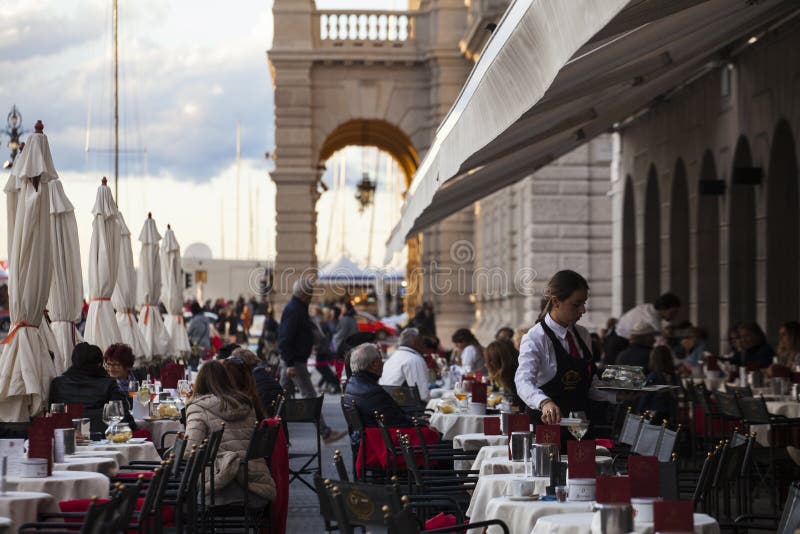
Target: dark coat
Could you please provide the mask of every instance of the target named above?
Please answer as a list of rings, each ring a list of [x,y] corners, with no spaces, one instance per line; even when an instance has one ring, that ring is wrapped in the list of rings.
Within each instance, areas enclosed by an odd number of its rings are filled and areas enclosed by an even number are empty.
[[[354,373],[347,383],[344,398],[344,403],[349,406],[355,405],[365,427],[377,427],[378,425],[373,414],[376,410],[384,416],[384,421],[387,427],[408,427],[413,426],[413,422],[409,416],[403,412],[400,407],[383,387],[378,384],[379,376],[365,371]]]
[[[645,345],[634,343],[617,355],[616,365],[638,366],[643,368],[646,375],[649,370],[649,365],[650,355],[652,348]]]
[[[278,346],[281,359],[288,365],[302,364],[307,362],[312,350],[314,340],[311,321],[308,311],[308,304],[296,297],[292,297],[288,304],[284,307],[281,318],[278,335]]]
[[[111,378],[101,366],[80,368],[70,367],[64,374],[53,379],[50,388],[50,403],[68,403],[84,404],[84,416],[91,420],[91,432],[105,432],[106,424],[102,421],[103,407],[107,402],[114,400],[122,400],[125,407],[126,415],[124,420],[134,429],[136,428],[133,418],[129,411],[129,400],[120,389],[116,379]]]
[[[261,403],[264,408],[265,413],[271,413],[270,407],[273,401],[276,401],[278,397],[284,392],[279,383],[262,367],[256,367],[253,371],[253,376],[255,381],[256,387]]]
[[[769,344],[765,343],[746,350],[742,353],[737,354],[738,356],[738,361],[733,362],[740,366],[744,365],[749,368],[758,368],[762,369],[768,367],[772,364],[775,353],[774,349]],[[741,361],[743,355],[744,359],[744,362]]]

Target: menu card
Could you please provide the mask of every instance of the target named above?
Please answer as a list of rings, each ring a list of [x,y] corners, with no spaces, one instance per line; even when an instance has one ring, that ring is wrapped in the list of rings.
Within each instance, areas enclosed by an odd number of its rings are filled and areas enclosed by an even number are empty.
[[[487,417],[483,419],[484,427],[484,435],[501,435],[500,417]]]
[[[630,478],[627,476],[601,476],[596,478],[596,502],[606,504],[630,503],[631,499],[631,489]]]
[[[560,446],[561,442],[561,427],[558,425],[547,425],[541,424],[535,426],[535,431],[536,443],[541,444],[555,444]]]
[[[53,427],[47,424],[40,422],[37,423],[35,418],[34,424],[29,427],[29,437],[28,458],[43,458],[47,460],[48,464],[48,476],[52,475],[53,465]]]
[[[66,405],[66,410],[69,415],[71,419],[83,418],[84,412],[84,405],[80,403],[71,403]]]
[[[472,386],[472,398],[471,402],[475,403],[486,404],[487,402],[487,385],[483,383],[479,382],[475,382]]]
[[[684,532],[689,533],[694,532],[694,511],[693,503],[689,501],[656,501],[654,504],[654,532]]]
[[[59,413],[57,414],[51,414],[50,418],[53,420],[53,428],[72,428],[72,415],[68,413]]]
[[[20,460],[25,459],[24,446],[24,439],[0,439],[0,457],[7,458],[7,476],[13,477],[21,475],[21,465]]]
[[[629,456],[628,461],[628,475],[631,481],[631,497],[659,497],[659,469],[657,457],[651,456]]]
[[[569,440],[567,443],[568,455],[568,466],[569,478],[593,478],[596,476],[595,445],[592,440],[586,441]]]

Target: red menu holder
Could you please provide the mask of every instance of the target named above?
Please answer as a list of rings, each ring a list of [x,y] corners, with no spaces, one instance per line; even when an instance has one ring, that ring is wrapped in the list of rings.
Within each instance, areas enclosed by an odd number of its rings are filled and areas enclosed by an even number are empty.
[[[601,476],[596,478],[596,502],[603,504],[629,504],[631,500],[631,489],[630,478],[626,476]]]
[[[574,440],[567,441],[568,457],[568,464],[569,478],[594,478],[596,475],[596,461],[595,457],[596,451],[594,442],[590,440],[585,442]]]
[[[501,430],[500,417],[487,417],[483,419],[484,429],[484,435],[500,435],[502,434]]]
[[[472,397],[471,402],[475,403],[486,404],[487,402],[487,385],[483,383],[479,382],[475,382],[472,386]]]
[[[72,428],[72,416],[68,413],[61,413],[57,414],[52,414],[50,418],[53,420],[53,427],[60,429],[67,429]]]
[[[560,447],[561,443],[561,429],[559,425],[547,425],[541,424],[535,426],[535,431],[536,443],[541,444],[554,444]]]
[[[654,531],[659,532],[682,533],[694,533],[694,510],[693,503],[689,501],[657,501],[653,503],[654,509]]]
[[[71,419],[83,418],[84,412],[84,405],[80,403],[71,403],[66,405],[66,410],[69,415]]]
[[[629,456],[628,461],[628,473],[631,483],[631,497],[659,497],[659,472],[658,459],[653,456]]]
[[[509,461],[511,458],[511,448],[510,446],[512,433],[517,432],[530,432],[530,416],[526,413],[510,413],[507,418],[508,424],[508,428],[506,428],[508,453]]]
[[[48,476],[52,475],[53,465],[53,427],[46,424],[38,424],[34,423],[29,429],[29,435],[28,458],[42,458],[47,460],[48,466]]]

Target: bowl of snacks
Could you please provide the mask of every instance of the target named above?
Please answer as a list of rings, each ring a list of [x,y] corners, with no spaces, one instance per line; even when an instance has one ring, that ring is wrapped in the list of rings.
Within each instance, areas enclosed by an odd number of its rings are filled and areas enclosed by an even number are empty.
[[[180,412],[177,407],[174,401],[169,400],[161,402],[157,409],[157,416],[160,418],[176,418],[180,416]]]
[[[454,413],[456,408],[455,404],[452,400],[448,399],[443,399],[445,400],[441,400],[437,407],[438,411],[445,414],[450,414]]]
[[[113,443],[127,443],[132,437],[132,431],[128,423],[123,422],[119,422],[108,427],[105,434],[107,439]]]

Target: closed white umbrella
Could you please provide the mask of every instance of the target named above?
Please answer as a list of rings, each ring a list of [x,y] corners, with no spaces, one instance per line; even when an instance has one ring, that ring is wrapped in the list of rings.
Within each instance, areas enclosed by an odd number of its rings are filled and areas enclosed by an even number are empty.
[[[116,310],[116,316],[123,343],[130,346],[138,363],[142,363],[146,352],[144,338],[135,317],[136,299],[136,271],[133,264],[133,257],[130,231],[127,226],[121,213],[117,213],[121,232],[120,249],[117,284],[112,297],[112,303]]]
[[[9,258],[9,304],[12,329],[2,342],[3,348],[0,358],[0,422],[28,421],[30,416],[38,413],[46,406],[49,386],[56,373],[46,342],[39,330],[50,289],[52,273],[50,234],[49,182],[58,178],[41,121],[37,121],[35,129],[12,172],[16,179],[19,193]]]
[[[149,213],[140,234],[139,239],[142,245],[137,276],[137,297],[141,305],[139,317],[139,326],[144,336],[146,360],[149,360],[156,356],[166,356],[169,337],[163,322],[158,306],[162,286],[159,253],[159,242],[161,238],[151,214]]]
[[[181,264],[180,246],[170,225],[168,225],[161,246],[161,262],[163,286],[162,291],[162,299],[168,314],[165,319],[165,324],[169,337],[167,353],[172,356],[185,356],[190,353],[191,347],[184,323],[183,312],[183,278]]]
[[[62,181],[54,180],[49,184],[50,194],[50,218],[51,244],[53,259],[53,276],[48,306],[49,316],[51,321],[50,328],[59,351],[55,358],[56,371],[60,374],[71,365],[71,356],[74,346],[83,340],[75,324],[80,322],[82,309],[83,288],[78,231],[74,208],[64,192]]]
[[[88,261],[89,271],[89,290],[90,300],[84,333],[86,341],[100,347],[104,352],[110,344],[122,342],[111,299],[116,283],[119,260],[119,247],[121,234],[117,214],[117,208],[105,176],[97,191],[96,200],[93,210],[92,234]]]

